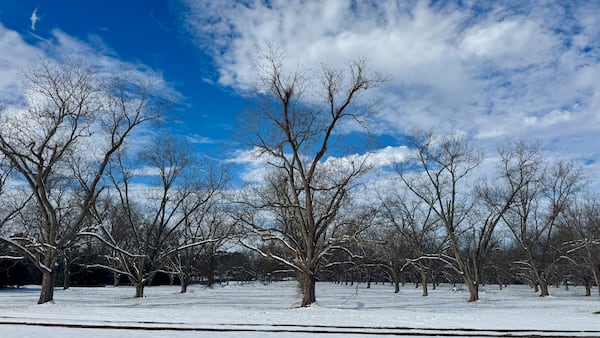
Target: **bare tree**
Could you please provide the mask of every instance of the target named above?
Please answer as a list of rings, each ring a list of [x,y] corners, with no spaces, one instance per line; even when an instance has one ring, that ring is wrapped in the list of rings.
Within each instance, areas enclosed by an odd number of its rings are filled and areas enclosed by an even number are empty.
[[[419,276],[422,289],[422,296],[428,296],[428,277],[431,263],[431,257],[438,257],[446,244],[446,236],[439,231],[440,223],[430,206],[420,199],[408,196],[404,193],[406,189],[401,189],[397,187],[392,188],[380,194],[382,208],[381,213],[392,233],[388,239],[393,247],[405,247],[405,257],[390,257],[390,262],[397,264],[403,272],[408,266],[414,268]],[[397,252],[400,250],[387,250],[391,253]],[[398,284],[394,290],[398,292]]]
[[[26,184],[32,193],[31,210],[36,216],[29,228],[36,231],[1,238],[17,248],[42,272],[42,287],[38,303],[44,303],[52,300],[58,259],[76,237],[89,213],[102,187],[103,176],[108,163],[137,126],[158,116],[164,107],[162,101],[151,95],[151,91],[142,84],[133,85],[130,81],[108,82],[92,68],[69,62],[55,64],[45,61],[24,74],[27,99],[26,107],[18,111],[4,110],[0,122],[0,151],[8,160],[22,182]]]
[[[585,195],[582,199],[576,200],[565,213],[560,225],[561,229],[569,233],[569,239],[562,243],[561,250],[567,259],[575,265],[575,267],[582,271],[581,276],[586,287],[586,295],[591,295],[591,287],[593,282],[596,286],[600,296],[600,199],[596,196]]]
[[[123,153],[117,154],[109,172],[110,177],[113,182],[114,196],[119,202],[114,208],[112,212],[107,214],[97,208],[98,225],[83,234],[96,237],[113,250],[114,256],[107,257],[109,265],[93,265],[93,267],[103,267],[119,274],[127,276],[136,289],[135,297],[143,297],[144,289],[158,272],[177,273],[168,269],[169,258],[186,247],[204,244],[207,240],[197,240],[192,243],[181,243],[180,230],[188,223],[188,218],[212,198],[216,190],[214,186],[206,186],[201,174],[194,170],[192,158],[186,146],[169,135],[161,135],[155,142],[144,149],[140,154],[141,162],[127,163]],[[152,183],[150,178],[146,184],[136,183],[143,176],[155,178]]]
[[[469,176],[480,164],[482,159],[481,155],[471,148],[465,140],[455,136],[435,139],[431,133],[416,133],[413,138],[414,153],[415,157],[408,163],[401,164],[398,169],[400,178],[411,192],[431,209],[446,230],[449,245],[453,256],[441,254],[429,258],[434,259],[440,259],[454,268],[457,273],[461,275],[470,293],[469,302],[478,300],[478,289],[477,278],[469,257],[464,257],[461,242],[464,234],[468,229],[468,217],[474,205],[474,201],[466,184]],[[416,166],[417,170],[413,170]]]
[[[175,272],[179,278],[181,286],[181,293],[185,293],[192,279],[201,275],[202,267],[206,268],[207,287],[213,287],[215,275],[215,261],[220,251],[225,249],[226,244],[231,241],[237,230],[235,222],[226,211],[223,204],[224,200],[221,189],[224,183],[224,175],[213,176],[208,186],[214,195],[199,207],[195,207],[194,201],[184,203],[182,210],[183,214],[187,215],[179,232],[179,246],[177,252],[169,258],[170,269]],[[194,245],[200,241],[203,245]]]
[[[548,282],[553,271],[553,265],[561,256],[553,242],[559,218],[567,209],[581,187],[582,179],[582,173],[573,163],[558,161],[551,162],[542,158],[539,147],[535,145],[529,147],[525,145],[515,154],[519,156],[528,156],[532,159],[529,165],[517,175],[508,176],[511,181],[518,180],[522,181],[523,187],[515,197],[515,202],[503,217],[514,238],[525,254],[525,260],[520,263],[529,271],[535,287],[540,289],[540,296],[549,296]]]
[[[290,74],[285,74],[281,56],[272,53],[266,56],[266,65],[262,70],[263,89],[267,92],[268,100],[251,126],[251,143],[259,154],[266,158],[273,171],[262,191],[256,191],[247,205],[257,212],[270,213],[269,217],[245,217],[243,221],[248,225],[252,232],[265,240],[277,242],[290,257],[283,257],[259,250],[257,246],[248,241],[243,242],[248,246],[287,265],[298,273],[302,297],[301,306],[307,306],[315,302],[315,277],[320,262],[324,255],[348,239],[337,238],[341,224],[338,212],[346,202],[358,179],[366,170],[366,163],[362,158],[336,163],[328,155],[331,148],[335,146],[335,133],[345,122],[362,121],[368,110],[356,102],[360,94],[382,82],[382,77],[369,75],[366,70],[366,63],[360,60],[349,64],[347,72],[322,66],[320,73],[314,76],[307,72],[296,71]]]

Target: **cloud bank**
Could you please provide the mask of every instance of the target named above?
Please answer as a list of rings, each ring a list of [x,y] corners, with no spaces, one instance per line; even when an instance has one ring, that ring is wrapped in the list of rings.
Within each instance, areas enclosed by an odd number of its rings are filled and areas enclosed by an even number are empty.
[[[189,0],[181,15],[185,26],[197,45],[211,56],[218,70],[218,83],[240,90],[251,90],[256,84],[255,56],[270,42],[282,49],[291,61],[310,66],[323,61],[339,66],[355,58],[366,57],[372,69],[390,74],[391,80],[381,92],[381,110],[374,129],[384,133],[400,135],[414,128],[436,129],[442,132],[462,132],[488,147],[516,138],[537,138],[557,152],[585,162],[597,169],[600,158],[597,139],[600,129],[600,54],[600,26],[596,23],[600,14],[600,5],[594,2],[516,1],[478,1],[442,2],[382,0],[378,1],[319,1],[291,0],[218,2]]]

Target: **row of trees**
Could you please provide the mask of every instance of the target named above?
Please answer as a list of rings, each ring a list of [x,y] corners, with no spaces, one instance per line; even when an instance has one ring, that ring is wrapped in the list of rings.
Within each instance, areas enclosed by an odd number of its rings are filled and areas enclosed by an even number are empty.
[[[228,184],[228,171],[218,164],[195,156],[189,146],[171,134],[157,132],[153,123],[161,121],[171,102],[161,97],[150,84],[98,73],[95,69],[71,63],[43,63],[26,73],[27,95],[22,109],[3,108],[0,118],[0,239],[4,244],[1,259],[10,260],[27,259],[43,276],[39,303],[51,301],[59,266],[67,273],[71,264],[114,272],[115,281],[124,276],[136,287],[136,297],[143,297],[144,288],[161,272],[177,277],[184,293],[188,284],[204,275],[211,286],[217,259],[224,252],[252,252],[272,262],[271,272],[292,272],[298,278],[303,307],[316,301],[315,280],[391,280],[398,286],[404,276],[416,276],[427,294],[427,284],[462,279],[473,302],[479,298],[479,285],[494,276],[500,284],[516,277],[540,288],[541,296],[548,295],[548,284],[559,279],[576,279],[589,287],[600,284],[600,214],[598,198],[584,195],[586,178],[580,168],[568,161],[548,161],[538,145],[518,142],[500,149],[495,171],[484,169],[483,156],[465,139],[419,132],[410,137],[410,158],[394,159],[395,167],[381,167],[369,155],[332,157],[344,144],[339,129],[366,124],[374,106],[364,104],[363,94],[386,81],[381,75],[368,73],[365,61],[352,62],[345,71],[323,65],[319,70],[286,72],[283,58],[271,51],[260,68],[262,82],[256,116],[247,120],[245,133],[257,159],[268,165],[261,183],[233,189]],[[374,182],[387,182],[379,188],[371,186]],[[93,254],[82,260],[82,252]]]

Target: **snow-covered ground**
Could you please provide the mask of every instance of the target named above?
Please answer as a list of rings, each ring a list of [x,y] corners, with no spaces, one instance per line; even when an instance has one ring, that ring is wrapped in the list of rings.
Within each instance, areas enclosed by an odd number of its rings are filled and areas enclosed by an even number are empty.
[[[187,294],[179,294],[176,286],[147,287],[143,299],[132,298],[134,291],[132,287],[76,288],[55,290],[55,303],[36,306],[39,288],[33,287],[0,290],[0,337],[167,337],[317,337],[418,336],[439,334],[447,330],[462,329],[448,332],[468,336],[486,336],[495,337],[510,334],[499,330],[511,329],[511,336],[526,336],[542,329],[541,335],[570,336],[600,336],[600,313],[600,296],[583,297],[584,288],[552,288],[550,297],[540,298],[527,286],[509,286],[502,291],[496,286],[482,287],[481,300],[474,303],[465,302],[469,294],[452,291],[450,286],[443,285],[436,290],[430,290],[430,297],[421,297],[420,290],[408,285],[395,295],[390,285],[374,285],[368,290],[363,283],[354,287],[321,282],[317,286],[318,303],[309,308],[297,308],[298,296],[295,282],[281,282],[268,285],[231,283],[227,286],[206,289],[200,286],[191,286]]]

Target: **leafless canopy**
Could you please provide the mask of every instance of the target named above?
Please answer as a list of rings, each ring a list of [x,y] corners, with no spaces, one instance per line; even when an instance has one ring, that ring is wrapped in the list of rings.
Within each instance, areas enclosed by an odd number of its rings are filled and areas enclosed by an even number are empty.
[[[264,185],[257,190],[246,201],[254,212],[243,220],[253,232],[265,240],[274,241],[284,249],[285,256],[263,251],[248,241],[244,244],[291,267],[299,274],[303,291],[302,306],[315,302],[314,289],[315,274],[320,260],[333,248],[341,248],[347,237],[337,237],[342,223],[339,213],[359,177],[368,169],[364,160],[336,160],[327,157],[329,151],[334,145],[335,132],[346,122],[363,120],[370,110],[358,101],[359,95],[383,82],[383,77],[367,73],[366,62],[361,60],[350,63],[345,71],[323,65],[317,72],[297,70],[287,73],[281,55],[272,52],[265,57],[261,75],[265,98],[259,114],[248,126],[255,151],[271,165],[270,172]],[[269,216],[259,218],[259,214]]]
[[[39,302],[43,303],[52,300],[56,261],[65,249],[71,245],[87,218],[102,188],[105,170],[114,153],[122,146],[135,128],[141,124],[159,117],[164,107],[146,84],[105,77],[91,67],[69,61],[61,63],[42,61],[39,65],[25,72],[26,101],[23,109],[3,110],[0,119],[0,150],[16,174],[16,179],[27,187],[32,196],[28,214],[21,218],[29,232],[1,238],[3,241],[19,249],[43,274],[42,292]]]

